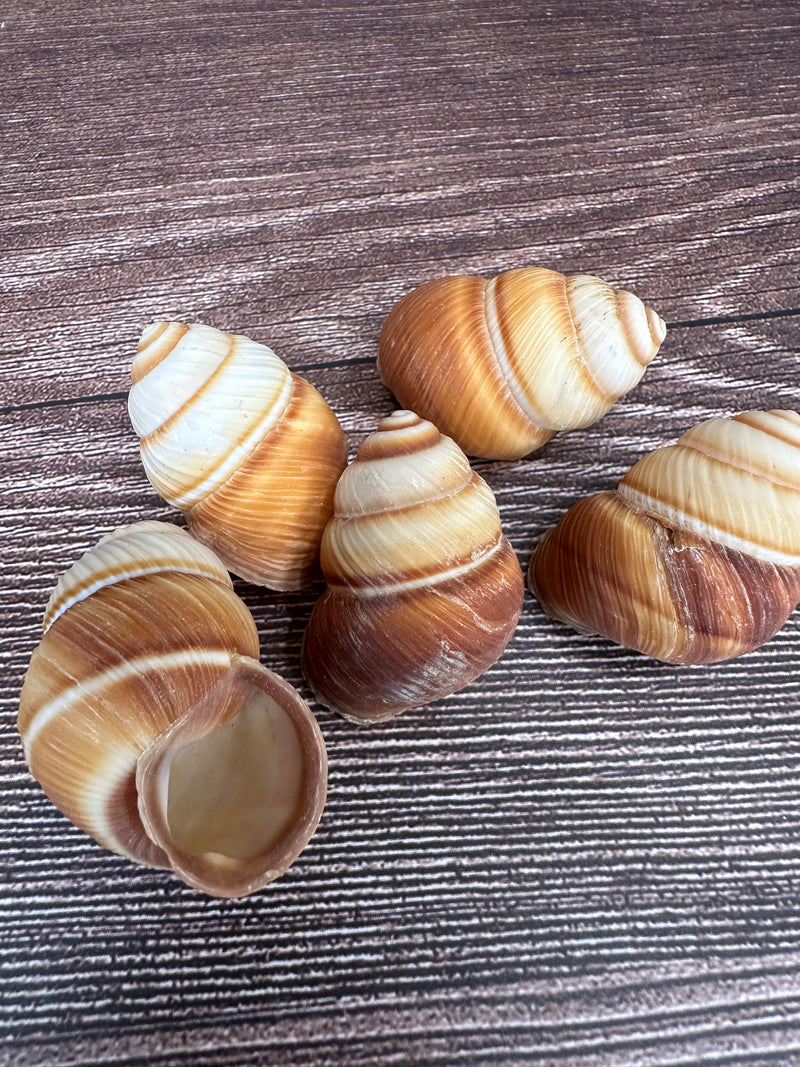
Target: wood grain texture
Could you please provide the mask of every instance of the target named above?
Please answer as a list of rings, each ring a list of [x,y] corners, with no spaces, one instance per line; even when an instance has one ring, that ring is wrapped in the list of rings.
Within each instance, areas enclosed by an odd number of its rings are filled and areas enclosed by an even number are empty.
[[[162,873],[139,869],[99,849],[51,807],[25,769],[15,728],[17,696],[50,590],[61,572],[110,528],[145,517],[178,520],[146,483],[124,405],[138,330],[160,315],[202,320],[264,340],[324,391],[355,446],[393,404],[374,371],[378,332],[391,303],[425,279],[454,270],[488,273],[527,263],[597,274],[639,293],[672,325],[664,346],[639,387],[593,429],[558,437],[527,461],[475,464],[497,493],[505,528],[523,565],[535,540],[581,495],[610,487],[635,459],[704,418],[752,407],[800,407],[797,177],[800,11],[795,3],[506,3],[500,8],[478,0],[291,2],[179,0],[44,4],[10,0],[0,25],[2,313],[0,499],[0,734],[2,889],[0,896],[0,1064],[26,1065],[455,1065],[790,1064],[800,1062],[800,623],[796,614],[769,646],[716,668],[669,668],[548,621],[528,594],[519,629],[501,662],[468,690],[384,726],[360,730],[320,709],[330,760],[330,801],[312,845],[279,883],[239,904],[205,899]],[[299,644],[317,590],[285,597],[235,583],[257,620],[265,663],[309,695],[299,671]]]

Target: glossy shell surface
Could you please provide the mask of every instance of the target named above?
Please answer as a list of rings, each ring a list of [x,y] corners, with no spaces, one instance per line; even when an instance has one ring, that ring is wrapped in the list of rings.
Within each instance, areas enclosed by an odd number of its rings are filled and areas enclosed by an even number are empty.
[[[337,486],[334,515],[323,536],[322,568],[329,587],[315,607],[303,643],[303,669],[319,701],[353,719],[377,721],[434,701],[467,685],[496,661],[514,632],[522,604],[523,582],[517,558],[503,533],[492,489],[473,471],[458,445],[409,411],[397,411],[366,439]]]
[[[292,373],[272,350],[244,336],[226,333],[206,325],[158,322],[144,330],[133,365],[128,414],[140,439],[142,461],[150,482],[162,497],[183,511],[192,534],[214,549],[229,569],[249,581],[280,590],[293,590],[308,584],[317,571],[320,536],[331,513],[334,488],[347,459],[345,435],[326,401],[306,380]]]
[[[492,459],[516,459],[542,446],[556,431],[587,426],[601,418],[617,399],[637,384],[667,334],[663,320],[637,297],[590,275],[567,276],[551,270],[532,267],[508,271],[490,280],[475,276],[453,276],[431,281],[404,297],[391,311],[382,329],[378,364],[381,377],[400,402],[436,424],[441,431],[454,439],[467,454]]]

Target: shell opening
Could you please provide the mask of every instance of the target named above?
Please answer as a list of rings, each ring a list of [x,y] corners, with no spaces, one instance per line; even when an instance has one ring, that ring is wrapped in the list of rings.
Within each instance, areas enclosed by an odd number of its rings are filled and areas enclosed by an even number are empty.
[[[218,897],[241,897],[261,888],[288,868],[310,839],[322,813],[326,792],[327,763],[323,738],[308,707],[296,691],[254,660],[233,656],[231,669],[139,757],[136,780],[139,810],[147,836],[164,851],[171,867],[187,884]]]
[[[283,839],[300,814],[304,774],[303,753],[292,721],[273,698],[254,688],[239,711],[222,726],[202,738],[189,742],[175,752],[168,770],[167,799],[167,823],[173,844],[181,851],[198,858],[211,852],[229,860],[249,862],[274,848]]]

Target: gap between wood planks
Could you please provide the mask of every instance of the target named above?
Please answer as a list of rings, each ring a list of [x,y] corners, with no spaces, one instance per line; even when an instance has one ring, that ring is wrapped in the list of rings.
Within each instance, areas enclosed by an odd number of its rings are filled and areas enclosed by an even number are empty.
[[[676,329],[790,317],[800,315],[800,308],[795,308],[735,315],[719,316],[666,323],[668,329]],[[0,407],[0,415],[7,415],[26,410],[37,410],[79,403],[93,403],[123,400],[128,396],[128,390],[105,393],[63,398],[58,398]],[[293,366],[289,368],[295,373],[305,373],[327,369],[336,369],[358,365],[366,365],[374,362],[374,357],[355,357],[342,360],[331,360],[313,364]]]

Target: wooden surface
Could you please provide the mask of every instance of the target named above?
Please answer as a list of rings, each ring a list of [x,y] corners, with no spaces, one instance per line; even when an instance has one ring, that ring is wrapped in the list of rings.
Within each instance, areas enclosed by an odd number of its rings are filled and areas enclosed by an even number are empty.
[[[721,667],[672,669],[548,621],[528,593],[519,629],[503,660],[469,690],[382,727],[360,729],[319,710],[330,758],[330,801],[312,844],[282,881],[239,904],[206,899],[171,878],[105,853],[53,809],[25,768],[15,726],[18,693],[50,590],[63,570],[114,526],[144,518],[180,519],[148,487],[125,410],[130,363],[140,329],[155,317],[195,318],[263,340],[324,391],[355,445],[393,405],[374,368],[380,324],[395,300],[422,281],[451,271],[491,274],[524,263],[598,274],[648,300],[671,325],[665,345],[640,386],[595,428],[558,437],[530,460],[476,466],[496,491],[507,532],[524,565],[534,540],[583,494],[608,487],[638,456],[703,418],[751,407],[799,407],[798,132],[800,9],[794,0],[609,3],[460,0],[265,2],[8,0],[0,21],[0,309],[2,313],[2,728],[1,1063],[6,1064],[305,1065],[784,1064],[800,1063],[800,623],[796,615],[767,647]],[[302,688],[298,646],[315,594],[277,596],[236,583],[259,624],[264,662]]]

